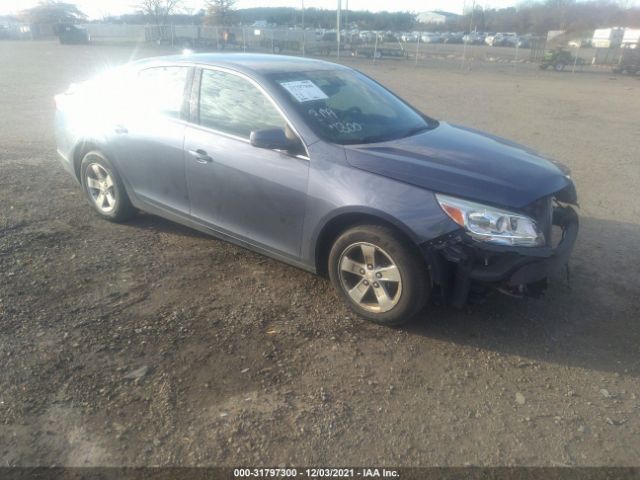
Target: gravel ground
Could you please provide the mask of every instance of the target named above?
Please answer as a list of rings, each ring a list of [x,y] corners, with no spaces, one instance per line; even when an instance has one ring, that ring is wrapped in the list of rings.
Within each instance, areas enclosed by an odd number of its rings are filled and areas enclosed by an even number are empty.
[[[378,327],[353,316],[339,301],[326,280],[146,214],[120,226],[99,220],[56,158],[52,129],[53,95],[100,69],[151,52],[104,46],[62,46],[52,42],[1,42],[0,206],[0,465],[397,465],[640,465],[640,325],[640,222],[638,121],[640,85],[637,79],[606,74],[541,72],[529,65],[475,65],[463,72],[457,63],[378,62],[347,60],[434,117],[479,128],[529,145],[571,166],[581,199],[581,233],[573,255],[571,279],[557,278],[543,300],[519,300],[496,295],[467,312],[431,305],[414,324],[400,330]]]

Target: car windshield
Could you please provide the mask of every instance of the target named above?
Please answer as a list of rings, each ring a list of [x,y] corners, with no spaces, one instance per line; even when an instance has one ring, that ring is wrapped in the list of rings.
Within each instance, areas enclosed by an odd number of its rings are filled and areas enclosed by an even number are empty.
[[[382,142],[410,136],[434,127],[437,122],[421,115],[395,96],[375,82],[358,72],[337,70],[318,70],[303,72],[284,72],[270,75],[271,81],[288,96],[292,105],[304,118],[318,136],[328,141],[339,144],[358,144]]]

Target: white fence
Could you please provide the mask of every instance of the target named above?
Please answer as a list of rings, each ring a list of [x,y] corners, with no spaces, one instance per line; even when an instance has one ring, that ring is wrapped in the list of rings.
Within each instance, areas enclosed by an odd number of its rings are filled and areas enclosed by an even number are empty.
[[[262,29],[251,27],[219,27],[188,25],[163,25],[157,26],[149,25],[103,24],[84,24],[93,41],[150,42],[189,46],[204,46],[220,48],[231,48],[247,50],[269,49],[278,52],[282,50],[302,51],[303,45],[317,43],[313,32],[298,30],[276,29]]]
[[[189,25],[164,25],[86,24],[85,26],[91,36],[92,41],[170,44],[182,48],[200,48],[231,51],[242,51],[321,55],[337,55],[337,46],[335,31],[332,40],[323,39],[322,33],[311,30],[291,29],[277,29],[253,27],[224,27]],[[532,45],[531,49],[504,47],[492,47],[485,45],[471,45],[389,41],[384,41],[376,37],[367,43],[356,37],[352,39],[342,37],[340,55],[364,56],[374,59],[389,57],[409,58],[416,62],[427,58],[458,59],[464,61],[519,62],[525,61],[540,62],[546,45]],[[616,64],[620,54],[619,49],[593,49],[589,48],[572,50],[572,54],[582,57],[585,64]]]
[[[262,51],[296,53],[325,54],[336,53],[337,47],[335,32],[332,40],[322,40],[322,34],[311,30],[291,29],[278,29],[251,27],[227,27],[184,25],[135,25],[113,24],[85,24],[84,26],[90,34],[92,41],[118,42],[144,42],[169,44],[186,48],[195,47],[215,48],[219,50]],[[350,54],[359,52],[371,56],[379,43],[351,42],[347,39],[343,39],[341,49]],[[404,46],[400,42],[384,43],[380,41],[380,50],[386,48],[388,52],[397,51],[404,56]]]
[[[142,25],[114,24],[86,24],[85,27],[93,40],[102,41],[111,41],[138,42],[145,41],[145,34],[146,26]]]
[[[321,55],[337,55],[337,44],[335,32],[323,37],[324,32],[308,30],[282,28],[278,29],[254,27],[225,27],[189,25],[159,25],[85,24],[93,42],[143,42],[168,44],[184,48],[205,48],[222,50]],[[380,36],[374,36],[365,42],[357,36],[351,38],[343,36],[341,42],[341,55],[363,56],[375,59],[389,57],[412,58],[463,56],[462,45],[434,44],[394,41],[384,41]],[[469,45],[464,52],[466,58],[488,59],[492,56],[516,60],[528,57],[527,53],[508,48],[494,48]]]

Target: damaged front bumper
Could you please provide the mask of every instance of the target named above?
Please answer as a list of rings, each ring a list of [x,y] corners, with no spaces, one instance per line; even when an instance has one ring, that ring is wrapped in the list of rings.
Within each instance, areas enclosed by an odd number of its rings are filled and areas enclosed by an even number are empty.
[[[561,231],[560,240],[554,245],[550,244],[540,247],[514,247],[493,245],[475,241],[461,230],[422,245],[423,250],[431,267],[431,273],[435,283],[440,284],[448,302],[460,308],[466,304],[474,286],[496,289],[504,293],[519,296],[540,296],[545,289],[548,277],[563,268],[567,263],[577,237],[579,223],[578,216],[574,209],[568,206],[555,206],[553,210],[551,223]]]

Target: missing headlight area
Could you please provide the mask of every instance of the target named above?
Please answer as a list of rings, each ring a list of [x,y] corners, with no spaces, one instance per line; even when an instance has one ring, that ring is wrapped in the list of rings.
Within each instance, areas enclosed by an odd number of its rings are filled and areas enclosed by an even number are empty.
[[[432,276],[435,284],[439,285],[445,301],[458,308],[485,296],[489,291],[497,291],[513,296],[541,297],[547,287],[549,277],[567,267],[568,260],[577,236],[578,228],[578,216],[573,207],[565,204],[559,198],[576,203],[575,193],[565,189],[557,193],[537,200],[523,209],[521,213],[533,219],[545,238],[544,244],[539,246],[520,246],[500,245],[478,240],[474,235],[463,229],[423,245],[423,250],[432,267]]]

